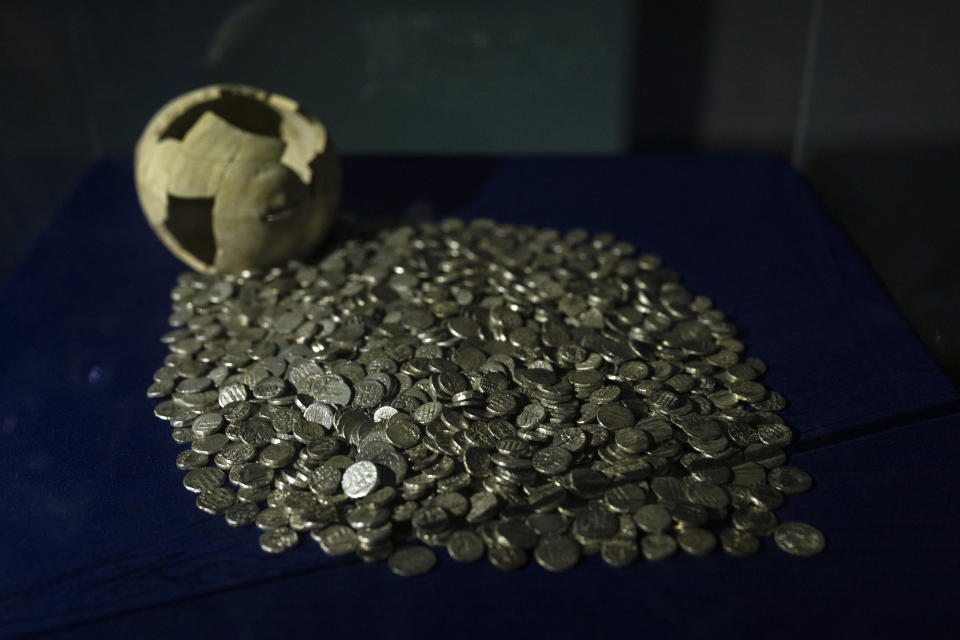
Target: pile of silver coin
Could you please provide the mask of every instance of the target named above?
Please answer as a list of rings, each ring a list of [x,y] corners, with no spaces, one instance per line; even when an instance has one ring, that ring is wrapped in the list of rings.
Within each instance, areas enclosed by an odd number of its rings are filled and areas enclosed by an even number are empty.
[[[676,553],[750,555],[771,535],[779,548],[796,556],[819,553],[826,542],[818,529],[800,522],[780,523],[775,512],[789,495],[811,489],[811,476],[785,462],[792,431],[776,413],[787,406],[784,397],[760,383],[767,366],[746,354],[734,324],[705,297],[686,290],[678,274],[611,235],[452,219],[387,229],[366,238],[343,240],[315,263],[290,262],[285,268],[218,276],[183,273],[172,292],[171,331],[161,338],[171,351],[146,394],[159,399],[154,415],[171,423],[175,441],[188,446],[175,460],[200,509],[223,517],[230,526],[256,525],[264,552],[291,550],[308,535],[329,555],[356,554],[365,561],[386,560],[394,573],[413,576],[433,568],[438,548],[460,563],[489,559],[499,569],[519,569],[532,560],[551,571],[567,570],[592,553],[614,566],[664,559]]]

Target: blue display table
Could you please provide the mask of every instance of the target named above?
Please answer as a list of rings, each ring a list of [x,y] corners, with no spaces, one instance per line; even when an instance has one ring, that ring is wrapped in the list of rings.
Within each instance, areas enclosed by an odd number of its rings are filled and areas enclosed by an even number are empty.
[[[507,575],[487,565],[459,566],[444,558],[431,574],[404,581],[383,566],[325,557],[312,541],[278,558],[260,552],[255,528],[236,530],[196,510],[173,462],[179,449],[143,394],[166,351],[157,338],[166,330],[170,289],[182,267],[154,238],[137,206],[129,161],[105,161],[95,166],[0,294],[0,525],[0,636],[52,630],[65,634],[165,637],[197,634],[274,637],[284,633],[480,636],[525,634],[597,637],[619,633],[666,636],[808,637],[825,629],[839,632],[916,633],[937,623],[956,588],[956,529],[960,523],[953,467],[960,453],[958,396],[922,348],[844,235],[815,203],[799,177],[780,161],[761,157],[675,156],[565,159],[346,158],[344,208],[362,217],[398,214],[427,202],[439,215],[486,216],[517,223],[614,232],[682,273],[691,291],[708,295],[744,329],[749,352],[770,364],[767,383],[793,401],[784,415],[799,434],[792,459],[818,479],[815,491],[796,497],[780,516],[812,522],[828,535],[829,550],[817,558],[795,558],[771,548],[752,558],[681,558],[614,571],[594,557],[569,574],[552,575],[534,565]]]

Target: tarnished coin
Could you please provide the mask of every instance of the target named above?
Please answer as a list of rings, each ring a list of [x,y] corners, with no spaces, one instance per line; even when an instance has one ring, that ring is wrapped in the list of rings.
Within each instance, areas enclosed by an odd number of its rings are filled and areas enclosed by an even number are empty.
[[[342,377],[330,374],[325,377],[317,395],[315,396],[318,401],[325,403],[343,407],[349,404],[353,394],[352,390]]]
[[[811,488],[813,483],[812,478],[804,471],[796,467],[788,466],[784,466],[770,470],[767,478],[769,485],[787,494],[806,492]]]
[[[639,555],[639,549],[636,540],[617,536],[602,543],[601,548],[601,557],[606,564],[615,567],[624,567],[633,564],[637,559]]]
[[[209,456],[197,452],[191,449],[182,451],[177,457],[176,462],[177,467],[183,470],[188,470],[195,469],[206,466],[209,461]]]
[[[609,478],[599,471],[592,468],[588,468],[578,467],[569,472],[566,477],[571,490],[583,497],[592,497],[601,495],[604,490],[609,486],[610,482]]]
[[[560,447],[546,447],[534,453],[532,459],[532,465],[535,470],[546,475],[557,475],[565,473],[570,467],[573,461],[573,454],[567,449]]]
[[[520,569],[527,564],[527,552],[521,549],[498,544],[494,544],[488,548],[488,557],[492,565],[501,570],[511,571]]]
[[[780,508],[784,502],[784,497],[781,492],[768,485],[765,484],[752,487],[748,489],[748,493],[750,502],[762,508],[769,510],[774,510]]]
[[[760,536],[770,535],[778,525],[778,521],[776,515],[772,512],[757,506],[750,505],[738,508],[732,515],[731,522],[735,528]]]
[[[459,530],[452,533],[447,542],[447,552],[454,561],[467,563],[476,561],[482,558],[486,550],[485,546],[481,538],[470,530]]]
[[[573,568],[578,563],[580,556],[580,545],[570,537],[558,533],[541,537],[534,550],[534,558],[539,565],[548,570],[556,572],[563,571]]]
[[[244,400],[231,401],[226,405],[221,405],[222,408],[221,413],[226,420],[232,424],[238,424],[252,415],[253,407],[250,403]]]
[[[400,449],[407,449],[416,445],[420,442],[421,434],[419,427],[409,418],[403,419],[388,419],[385,432],[387,439],[391,444]]]
[[[635,414],[628,408],[618,403],[612,403],[601,406],[597,413],[597,422],[604,427],[610,430],[618,430],[633,426],[636,421]]]
[[[259,487],[240,487],[237,491],[237,497],[238,501],[254,504],[265,502],[271,490],[270,486],[261,486]]]
[[[604,501],[610,510],[619,513],[630,513],[634,512],[643,506],[647,496],[647,492],[638,484],[630,483],[611,487],[604,492]]]
[[[271,506],[260,511],[255,518],[255,523],[259,528],[267,530],[285,527],[289,524],[289,514],[284,508]]]
[[[295,547],[299,540],[297,533],[286,527],[280,527],[265,531],[260,537],[260,545],[263,550],[269,553],[281,553],[289,550]]]
[[[378,486],[380,478],[378,469],[374,463],[369,461],[361,461],[353,464],[344,471],[341,483],[345,494],[351,498],[359,498],[367,495],[373,491]]]
[[[659,533],[663,531],[672,524],[672,517],[668,509],[662,505],[658,504],[650,504],[640,507],[633,515],[633,519],[639,528],[648,533]]]
[[[220,413],[214,412],[210,412],[198,415],[191,424],[191,430],[198,435],[208,435],[216,432],[220,430],[224,423],[224,418]]]
[[[230,468],[230,481],[242,488],[253,488],[267,486],[273,481],[275,474],[274,470],[258,463],[241,463]]]
[[[710,553],[715,549],[717,541],[715,536],[711,532],[704,529],[693,527],[689,527],[682,530],[677,533],[676,538],[677,545],[684,551],[692,555],[706,555]]]
[[[568,529],[569,524],[566,518],[562,514],[555,512],[548,512],[546,513],[534,513],[527,517],[527,524],[540,536],[563,533]]]
[[[348,526],[335,524],[320,530],[315,530],[311,532],[311,536],[319,545],[323,551],[329,555],[336,556],[343,555],[354,552],[357,548],[358,542],[356,532]]]
[[[656,494],[659,499],[665,502],[685,502],[689,500],[687,486],[678,478],[666,476],[653,478],[650,484],[652,491]]]
[[[413,413],[413,419],[420,424],[425,425],[430,423],[439,418],[443,408],[440,402],[428,402],[419,406]]]
[[[196,500],[196,504],[199,509],[208,513],[217,515],[223,513],[236,502],[236,493],[230,489],[223,487],[216,487],[199,494]]]
[[[720,543],[723,550],[727,553],[731,555],[740,557],[754,554],[760,549],[760,543],[757,537],[750,533],[736,529],[724,529],[719,536]]]
[[[808,556],[820,553],[824,550],[826,542],[822,533],[816,528],[811,525],[800,522],[788,522],[780,525],[774,530],[774,540],[782,550],[793,555]]]
[[[698,482],[687,485],[686,492],[691,502],[713,509],[723,509],[729,505],[729,495],[722,487],[706,482]]]
[[[191,470],[187,473],[182,481],[185,488],[192,492],[199,493],[219,487],[223,484],[226,478],[226,474],[221,470],[214,467],[202,467]]]
[[[741,380],[733,383],[730,387],[730,391],[739,399],[749,402],[755,402],[761,400],[766,394],[766,390],[762,384],[753,381]]]
[[[615,514],[603,509],[591,509],[587,508],[577,513],[572,530],[575,537],[582,542],[607,540],[613,537],[618,532],[620,525],[619,519]]]
[[[766,469],[773,469],[782,466],[786,460],[786,455],[782,448],[777,446],[757,443],[752,443],[745,448],[743,453],[745,461],[754,462]]]
[[[431,570],[436,564],[436,556],[432,550],[424,546],[416,545],[399,548],[390,555],[388,561],[388,566],[393,573],[403,576],[412,576],[422,574]]]
[[[281,468],[286,466],[294,460],[297,452],[294,446],[286,440],[278,443],[266,446],[260,453],[259,462],[263,465],[272,468]]]
[[[640,453],[647,450],[651,444],[650,438],[646,431],[635,427],[628,427],[616,431],[614,437],[614,442],[619,449],[627,453]]]
[[[271,424],[265,419],[254,417],[243,422],[239,427],[237,434],[242,441],[257,448],[263,447],[269,444],[275,436],[276,432]]]
[[[761,425],[757,430],[757,434],[761,442],[768,445],[773,445],[779,447],[784,447],[790,444],[793,439],[793,433],[789,426],[776,422]]]
[[[252,391],[255,398],[262,400],[274,398],[281,396],[286,392],[287,386],[286,381],[281,378],[271,376],[263,379],[254,386]]]
[[[199,453],[207,455],[214,455],[226,446],[229,441],[226,435],[222,433],[211,433],[213,434],[197,437],[192,441],[191,448]]]
[[[369,409],[378,406],[383,400],[385,392],[384,387],[375,380],[369,379],[363,381],[356,385],[353,400],[353,404],[358,407]]]
[[[246,502],[238,502],[227,508],[223,515],[228,525],[236,527],[239,526],[245,526],[253,523],[256,517],[259,512],[259,508],[254,503]]]
[[[518,520],[503,520],[498,522],[495,529],[496,533],[497,541],[501,544],[522,549],[531,549],[536,545],[538,538],[537,534],[525,522]]]
[[[641,540],[641,550],[645,559],[652,561],[662,560],[674,554],[677,548],[677,544],[673,537],[665,534],[656,533],[644,536]]]
[[[319,495],[331,495],[335,493],[340,486],[341,478],[341,473],[339,469],[325,464],[321,464],[314,469],[309,476],[309,486],[310,490]]]
[[[256,448],[246,443],[238,441],[228,442],[218,453],[217,458],[220,462],[231,468],[235,465],[250,461],[256,456]]]

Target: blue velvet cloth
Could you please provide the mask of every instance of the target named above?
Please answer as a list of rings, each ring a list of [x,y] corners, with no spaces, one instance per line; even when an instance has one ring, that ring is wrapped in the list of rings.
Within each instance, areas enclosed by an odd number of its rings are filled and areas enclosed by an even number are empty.
[[[60,634],[168,637],[186,632],[272,637],[284,633],[484,636],[524,634],[593,637],[627,633],[660,636],[803,637],[832,631],[918,632],[940,619],[944,601],[955,595],[957,508],[953,467],[958,454],[958,396],[919,344],[848,240],[815,202],[800,178],[780,161],[763,157],[667,156],[580,158],[346,158],[344,207],[362,217],[396,213],[428,202],[440,215],[487,216],[519,224],[612,231],[680,271],[691,290],[708,295],[743,328],[748,349],[771,366],[766,382],[793,401],[785,415],[799,434],[792,460],[816,476],[816,490],[793,499],[780,515],[812,522],[827,533],[831,545],[821,557],[796,559],[770,547],[754,558],[683,558],[613,570],[594,558],[568,574],[552,575],[534,566],[506,575],[483,563],[461,567],[442,557],[437,571],[407,581],[354,559],[327,559],[310,539],[292,553],[270,558],[259,550],[255,528],[235,529],[196,510],[172,461],[179,449],[143,394],[166,351],[157,339],[166,329],[170,288],[182,267],[153,236],[138,209],[128,160],[106,160],[94,166],[25,262],[0,291],[0,568],[0,636],[53,630]]]

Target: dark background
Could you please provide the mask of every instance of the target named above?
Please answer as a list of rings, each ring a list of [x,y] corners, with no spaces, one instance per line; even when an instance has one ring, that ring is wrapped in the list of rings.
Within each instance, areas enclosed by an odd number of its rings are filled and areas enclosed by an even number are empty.
[[[481,2],[355,0],[351,2],[281,0],[126,2],[104,0],[60,3],[8,0],[0,4],[0,132],[0,277],[6,277],[23,258],[37,235],[97,158],[129,155],[145,120],[167,100],[197,85],[226,81],[259,85],[295,97],[328,126],[341,152],[348,154],[614,154],[652,151],[769,153],[788,158],[854,240],[931,353],[957,383],[960,379],[960,222],[954,212],[960,189],[960,4],[949,0],[910,2],[851,0],[736,0]]]

